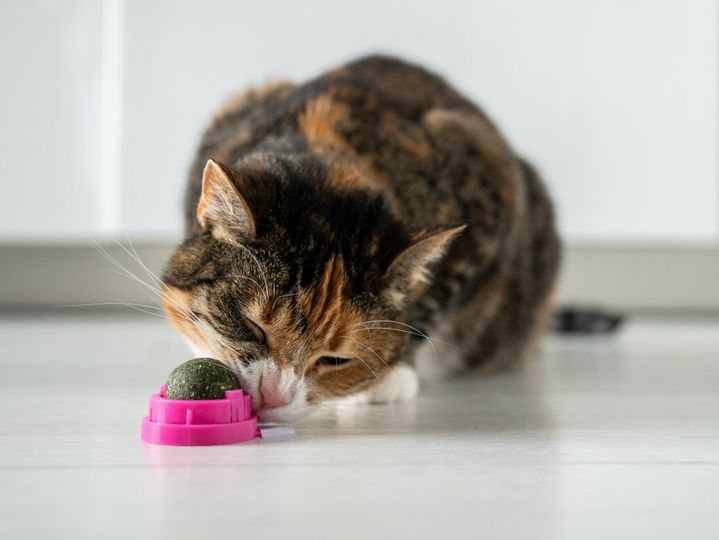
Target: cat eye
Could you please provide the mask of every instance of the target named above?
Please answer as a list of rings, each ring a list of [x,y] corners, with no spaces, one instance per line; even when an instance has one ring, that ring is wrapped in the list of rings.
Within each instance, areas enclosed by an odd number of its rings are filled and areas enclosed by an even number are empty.
[[[252,334],[259,342],[264,343],[266,342],[266,337],[264,331],[256,324],[247,318],[244,318],[244,322],[245,324]]]
[[[317,365],[326,366],[338,366],[347,364],[351,362],[351,359],[331,356],[323,356],[318,359],[316,363]]]

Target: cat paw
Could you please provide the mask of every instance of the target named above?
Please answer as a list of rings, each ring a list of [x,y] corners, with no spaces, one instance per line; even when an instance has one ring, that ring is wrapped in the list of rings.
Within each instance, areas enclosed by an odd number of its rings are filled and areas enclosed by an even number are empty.
[[[435,345],[425,341],[416,351],[414,358],[414,366],[417,371],[418,377],[423,381],[433,382],[446,380],[462,369],[463,363],[463,357],[457,350],[448,348],[440,343]]]
[[[372,403],[390,403],[404,401],[411,399],[417,394],[419,386],[419,381],[415,370],[411,367],[405,364],[400,364],[392,369],[379,383],[368,392],[368,401]]]

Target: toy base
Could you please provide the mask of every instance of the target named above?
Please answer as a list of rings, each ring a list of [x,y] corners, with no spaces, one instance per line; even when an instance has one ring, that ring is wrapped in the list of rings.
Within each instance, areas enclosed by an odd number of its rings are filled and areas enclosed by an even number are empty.
[[[153,444],[180,446],[198,446],[232,444],[254,439],[260,435],[257,426],[256,416],[244,421],[222,424],[189,425],[183,424],[171,424],[151,422],[147,415],[142,420],[141,439],[146,442]]]
[[[164,398],[164,386],[160,386],[160,392],[149,396],[149,414],[142,419],[141,440],[152,444],[182,446],[201,446],[239,443],[260,436],[257,426],[257,418],[251,412],[251,397],[244,394],[242,390],[226,390],[224,399],[206,400],[174,400]]]

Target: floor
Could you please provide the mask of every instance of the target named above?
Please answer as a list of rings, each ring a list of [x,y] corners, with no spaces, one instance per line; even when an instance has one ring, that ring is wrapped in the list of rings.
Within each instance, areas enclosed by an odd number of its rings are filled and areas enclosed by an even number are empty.
[[[187,354],[178,337],[158,318],[97,314],[5,314],[0,322],[0,538],[122,538],[394,538],[693,538],[719,538],[719,320],[635,320],[614,338],[548,338],[539,359],[526,373],[424,386],[417,402],[396,405],[328,408],[298,424],[295,438],[202,448],[156,447],[139,442],[139,428],[148,396]]]

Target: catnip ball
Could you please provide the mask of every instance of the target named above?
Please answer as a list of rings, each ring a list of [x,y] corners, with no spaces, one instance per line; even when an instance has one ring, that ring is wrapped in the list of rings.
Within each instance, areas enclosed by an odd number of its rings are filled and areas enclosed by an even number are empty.
[[[238,380],[232,370],[218,360],[210,358],[196,358],[187,361],[176,367],[170,374],[165,384],[164,397],[168,399],[185,400],[199,400],[224,399],[226,390],[235,390],[240,388]]]

